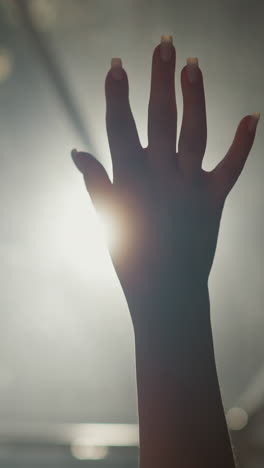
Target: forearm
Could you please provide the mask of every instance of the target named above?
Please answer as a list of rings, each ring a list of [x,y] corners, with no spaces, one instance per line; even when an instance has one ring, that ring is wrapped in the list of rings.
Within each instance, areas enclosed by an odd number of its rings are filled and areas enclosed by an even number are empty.
[[[183,295],[180,291],[165,301],[163,312],[164,321],[160,324],[155,318],[160,316],[155,309],[159,304],[153,304],[152,319],[147,326],[138,328],[134,323],[135,335],[140,440],[140,468],[235,468],[234,460],[220,393],[215,363],[210,320],[208,291],[206,286],[198,291],[190,290]]]

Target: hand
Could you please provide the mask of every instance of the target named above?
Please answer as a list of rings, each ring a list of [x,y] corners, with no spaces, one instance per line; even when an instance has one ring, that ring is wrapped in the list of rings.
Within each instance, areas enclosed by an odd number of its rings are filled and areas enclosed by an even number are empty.
[[[201,166],[206,147],[207,134],[205,101],[202,74],[196,59],[190,59],[180,74],[183,96],[183,116],[177,151],[176,146],[177,115],[174,83],[175,63],[175,51],[170,37],[164,36],[160,45],[153,52],[151,87],[148,114],[148,148],[142,148],[129,104],[128,89],[128,79],[119,59],[112,59],[112,69],[108,72],[105,83],[106,103],[106,124],[113,166],[113,185],[101,164],[90,154],[73,151],[73,160],[82,173],[93,202],[99,213],[108,210],[121,233],[119,245],[110,252],[111,256],[129,305],[151,299],[154,304],[161,294],[176,294],[186,284],[206,285],[214,257],[221,215],[226,197],[240,175],[254,140],[259,114],[247,115],[240,121],[233,141],[226,155],[213,171],[207,172]]]

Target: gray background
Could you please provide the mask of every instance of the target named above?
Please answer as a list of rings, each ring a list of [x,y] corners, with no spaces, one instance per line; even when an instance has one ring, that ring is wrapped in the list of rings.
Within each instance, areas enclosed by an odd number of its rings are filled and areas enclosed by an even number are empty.
[[[112,57],[121,57],[129,78],[131,104],[143,146],[147,144],[146,131],[152,51],[163,34],[172,34],[177,54],[176,84],[179,126],[181,121],[182,101],[179,76],[188,56],[197,56],[204,76],[207,109],[208,139],[204,168],[210,170],[223,157],[232,141],[238,123],[245,114],[264,111],[263,30],[264,7],[262,2],[225,0],[146,1],[132,0],[61,0],[28,2],[32,21],[62,77],[85,129],[78,132],[74,115],[65,103],[32,36],[21,18],[15,1],[0,1],[0,49],[4,49],[11,61],[10,76],[0,81],[1,202],[0,261],[1,286],[0,371],[0,424],[2,429],[20,424],[80,422],[137,423],[135,367],[132,326],[125,300],[98,228],[98,224],[81,176],[72,164],[69,151],[73,148],[92,151],[112,175],[105,126],[104,80]],[[263,119],[261,115],[255,142],[242,175],[226,202],[213,269],[210,278],[211,312],[218,372],[226,411],[233,406],[242,406],[249,414],[260,413],[264,398],[263,329],[264,325],[263,250],[263,146],[264,142]],[[255,430],[262,446],[264,435],[261,423]]]

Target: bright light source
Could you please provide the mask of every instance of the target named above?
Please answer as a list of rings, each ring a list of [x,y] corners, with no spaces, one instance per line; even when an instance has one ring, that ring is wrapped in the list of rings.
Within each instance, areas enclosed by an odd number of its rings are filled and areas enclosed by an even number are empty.
[[[1,47],[0,52],[0,82],[6,81],[10,76],[12,74],[13,66],[13,59],[11,54],[9,50]]]
[[[87,441],[80,439],[74,441],[71,446],[71,452],[74,457],[80,460],[98,460],[106,458],[109,452],[108,447],[104,446],[97,446],[87,445]]]
[[[248,421],[248,415],[244,409],[237,407],[233,407],[228,411],[226,415],[226,419],[229,429],[234,430],[240,430],[244,428],[247,425]]]
[[[113,274],[113,267],[111,263],[107,246],[111,247],[111,243],[117,244],[116,228],[113,221],[109,218],[108,213],[102,215],[100,219],[86,193],[80,189],[65,187],[61,192],[61,200],[57,194],[57,204],[53,206],[49,206],[47,214],[42,211],[39,224],[40,234],[45,229],[45,225],[51,223],[52,229],[46,231],[46,242],[50,249],[49,255],[52,255],[53,260],[66,262],[72,271],[76,271],[77,275],[84,278],[92,277],[94,281],[99,279],[101,284],[106,277],[108,281],[115,282],[115,277]],[[51,248],[56,249],[53,254]]]
[[[98,227],[100,231],[100,235],[104,240],[109,249],[112,250],[117,244],[118,240],[118,236],[117,227],[114,222],[114,220],[110,217],[108,213],[102,212],[99,213],[101,214],[97,214],[97,219]]]
[[[71,438],[74,444],[82,442],[80,445],[93,446],[105,447],[114,446],[138,446],[139,440],[138,426],[134,424],[80,424],[74,426],[71,431]]]

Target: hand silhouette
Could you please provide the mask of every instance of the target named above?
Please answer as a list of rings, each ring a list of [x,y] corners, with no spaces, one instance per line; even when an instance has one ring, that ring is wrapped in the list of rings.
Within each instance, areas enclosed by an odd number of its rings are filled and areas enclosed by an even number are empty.
[[[246,115],[240,122],[233,141],[226,155],[213,171],[207,172],[201,166],[206,147],[207,134],[206,125],[206,111],[202,73],[195,58],[188,59],[181,73],[181,82],[183,97],[183,115],[177,153],[176,148],[177,115],[174,79],[176,54],[170,36],[163,36],[161,44],[156,47],[153,54],[150,98],[148,112],[148,147],[142,149],[129,103],[128,79],[120,59],[112,59],[112,66],[106,77],[105,85],[106,101],[106,124],[113,166],[113,183],[111,183],[105,169],[92,155],[74,150],[71,154],[76,165],[83,174],[86,185],[97,211],[108,211],[121,232],[119,245],[111,251],[112,260],[130,306],[150,299],[155,303],[163,295],[172,295],[186,285],[207,283],[214,256],[222,210],[226,197],[240,175],[254,140],[259,114]]]

